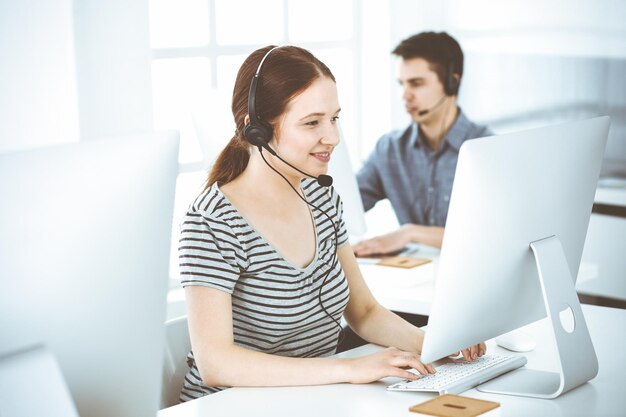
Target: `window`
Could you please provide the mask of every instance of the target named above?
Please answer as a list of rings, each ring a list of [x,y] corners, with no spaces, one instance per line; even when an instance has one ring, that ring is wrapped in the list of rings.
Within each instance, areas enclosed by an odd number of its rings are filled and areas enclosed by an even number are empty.
[[[266,0],[262,2],[249,0],[150,0],[150,37],[152,52],[152,83],[154,126],[157,130],[176,129],[181,133],[181,139],[170,267],[170,276],[178,282],[177,246],[179,222],[188,205],[201,189],[211,163],[233,134],[235,127],[230,110],[230,100],[237,70],[247,55],[257,48],[270,44],[296,44],[310,50],[331,68],[337,80],[342,113],[342,131],[355,162],[359,155],[356,138],[360,136],[358,120],[360,111],[358,92],[361,76],[360,52],[361,32],[361,2],[354,0],[317,0],[314,4],[297,0]]]

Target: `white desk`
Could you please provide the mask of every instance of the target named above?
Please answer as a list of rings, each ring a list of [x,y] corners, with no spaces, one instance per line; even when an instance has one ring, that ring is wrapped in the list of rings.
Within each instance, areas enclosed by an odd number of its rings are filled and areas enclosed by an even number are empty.
[[[614,300],[621,300],[621,306],[626,302],[626,259],[623,254],[626,243],[626,179],[614,180],[607,185],[607,179],[600,179],[604,186],[599,186],[596,192],[594,210],[591,216],[582,257],[583,262],[591,262],[596,264],[598,279],[580,283],[577,287],[579,293],[594,297],[603,297]]]
[[[411,245],[419,250],[410,256],[431,259],[431,263],[408,269],[385,266],[381,266],[371,263],[369,259],[359,259],[359,267],[368,286],[377,300],[384,306],[390,310],[421,315],[429,315],[435,291],[435,276],[439,260],[439,249],[423,245]]]
[[[439,249],[423,245],[413,245],[419,249],[411,257],[424,258],[432,259],[431,263],[408,269],[375,265],[371,259],[359,260],[359,267],[368,286],[377,300],[388,309],[399,312],[429,316],[435,290],[435,280],[436,272],[439,262]],[[584,288],[597,281],[598,273],[598,266],[592,263],[582,262],[577,279],[577,289]]]
[[[410,406],[432,398],[434,394],[390,392],[385,387],[397,379],[390,378],[376,383],[362,385],[340,384],[321,386],[262,388],[234,388],[160,411],[157,417],[246,416],[296,416],[300,417],[339,416],[371,417],[390,416],[417,416],[407,410]],[[462,395],[500,402],[501,406],[497,415],[509,417],[522,416],[585,416],[624,416],[626,408],[626,396],[623,391],[626,380],[626,362],[621,354],[626,341],[626,310],[613,309],[583,304],[583,309],[600,365],[599,375],[586,384],[554,400],[546,400],[482,393],[472,389]],[[538,339],[538,347],[527,355],[529,368],[553,370],[555,365],[547,331],[546,321],[541,321],[526,328]],[[343,357],[358,356],[381,348],[371,345],[367,345],[338,355]],[[489,352],[506,352],[489,341]]]

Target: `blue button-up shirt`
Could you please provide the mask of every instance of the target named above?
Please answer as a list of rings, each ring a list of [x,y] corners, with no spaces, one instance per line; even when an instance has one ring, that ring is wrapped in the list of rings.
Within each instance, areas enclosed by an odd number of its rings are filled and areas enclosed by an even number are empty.
[[[413,123],[404,130],[390,132],[379,139],[374,149],[357,175],[357,179],[365,211],[371,209],[379,200],[389,199],[397,217],[399,224],[409,223],[426,225],[445,226],[452,187],[460,147],[463,142],[470,139],[493,135],[487,127],[478,125],[470,121],[460,110],[458,116],[437,150],[432,150],[420,131],[417,123]]]

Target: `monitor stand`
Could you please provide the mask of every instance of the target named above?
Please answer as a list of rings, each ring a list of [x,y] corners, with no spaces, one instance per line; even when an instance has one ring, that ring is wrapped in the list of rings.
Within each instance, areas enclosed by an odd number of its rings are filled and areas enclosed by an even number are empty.
[[[25,417],[39,416],[56,417],[79,417],[78,413],[58,363],[52,352],[42,345],[33,345],[24,347],[9,353],[0,354],[0,395],[2,399],[0,403],[0,416]]]
[[[479,386],[475,389],[484,392],[552,399],[596,377],[598,370],[598,362],[578,298],[574,284],[561,243],[555,235],[530,243],[536,262],[546,310],[555,339],[559,362],[559,373],[526,369],[518,369]],[[574,328],[566,330],[561,323],[560,312],[571,308],[574,318]]]

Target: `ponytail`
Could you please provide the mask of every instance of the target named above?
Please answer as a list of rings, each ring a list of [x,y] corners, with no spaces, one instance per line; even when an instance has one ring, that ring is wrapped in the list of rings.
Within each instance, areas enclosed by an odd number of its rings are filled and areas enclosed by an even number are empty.
[[[215,183],[224,184],[232,181],[240,175],[245,169],[248,163],[250,155],[248,143],[241,137],[239,129],[217,158],[211,170],[204,187],[205,191]]]
[[[255,97],[256,117],[269,123],[275,129],[274,123],[285,111],[290,101],[309,86],[317,79],[326,76],[336,81],[328,67],[306,50],[295,46],[282,46],[270,55],[264,65],[263,76],[259,79]],[[215,183],[225,184],[234,180],[245,170],[248,164],[252,147],[243,136],[244,122],[249,110],[248,102],[251,83],[261,62],[275,46],[272,45],[258,49],[248,56],[240,68],[235,81],[232,100],[232,112],[237,131],[219,155],[210,172],[205,184],[205,190],[209,188]]]

